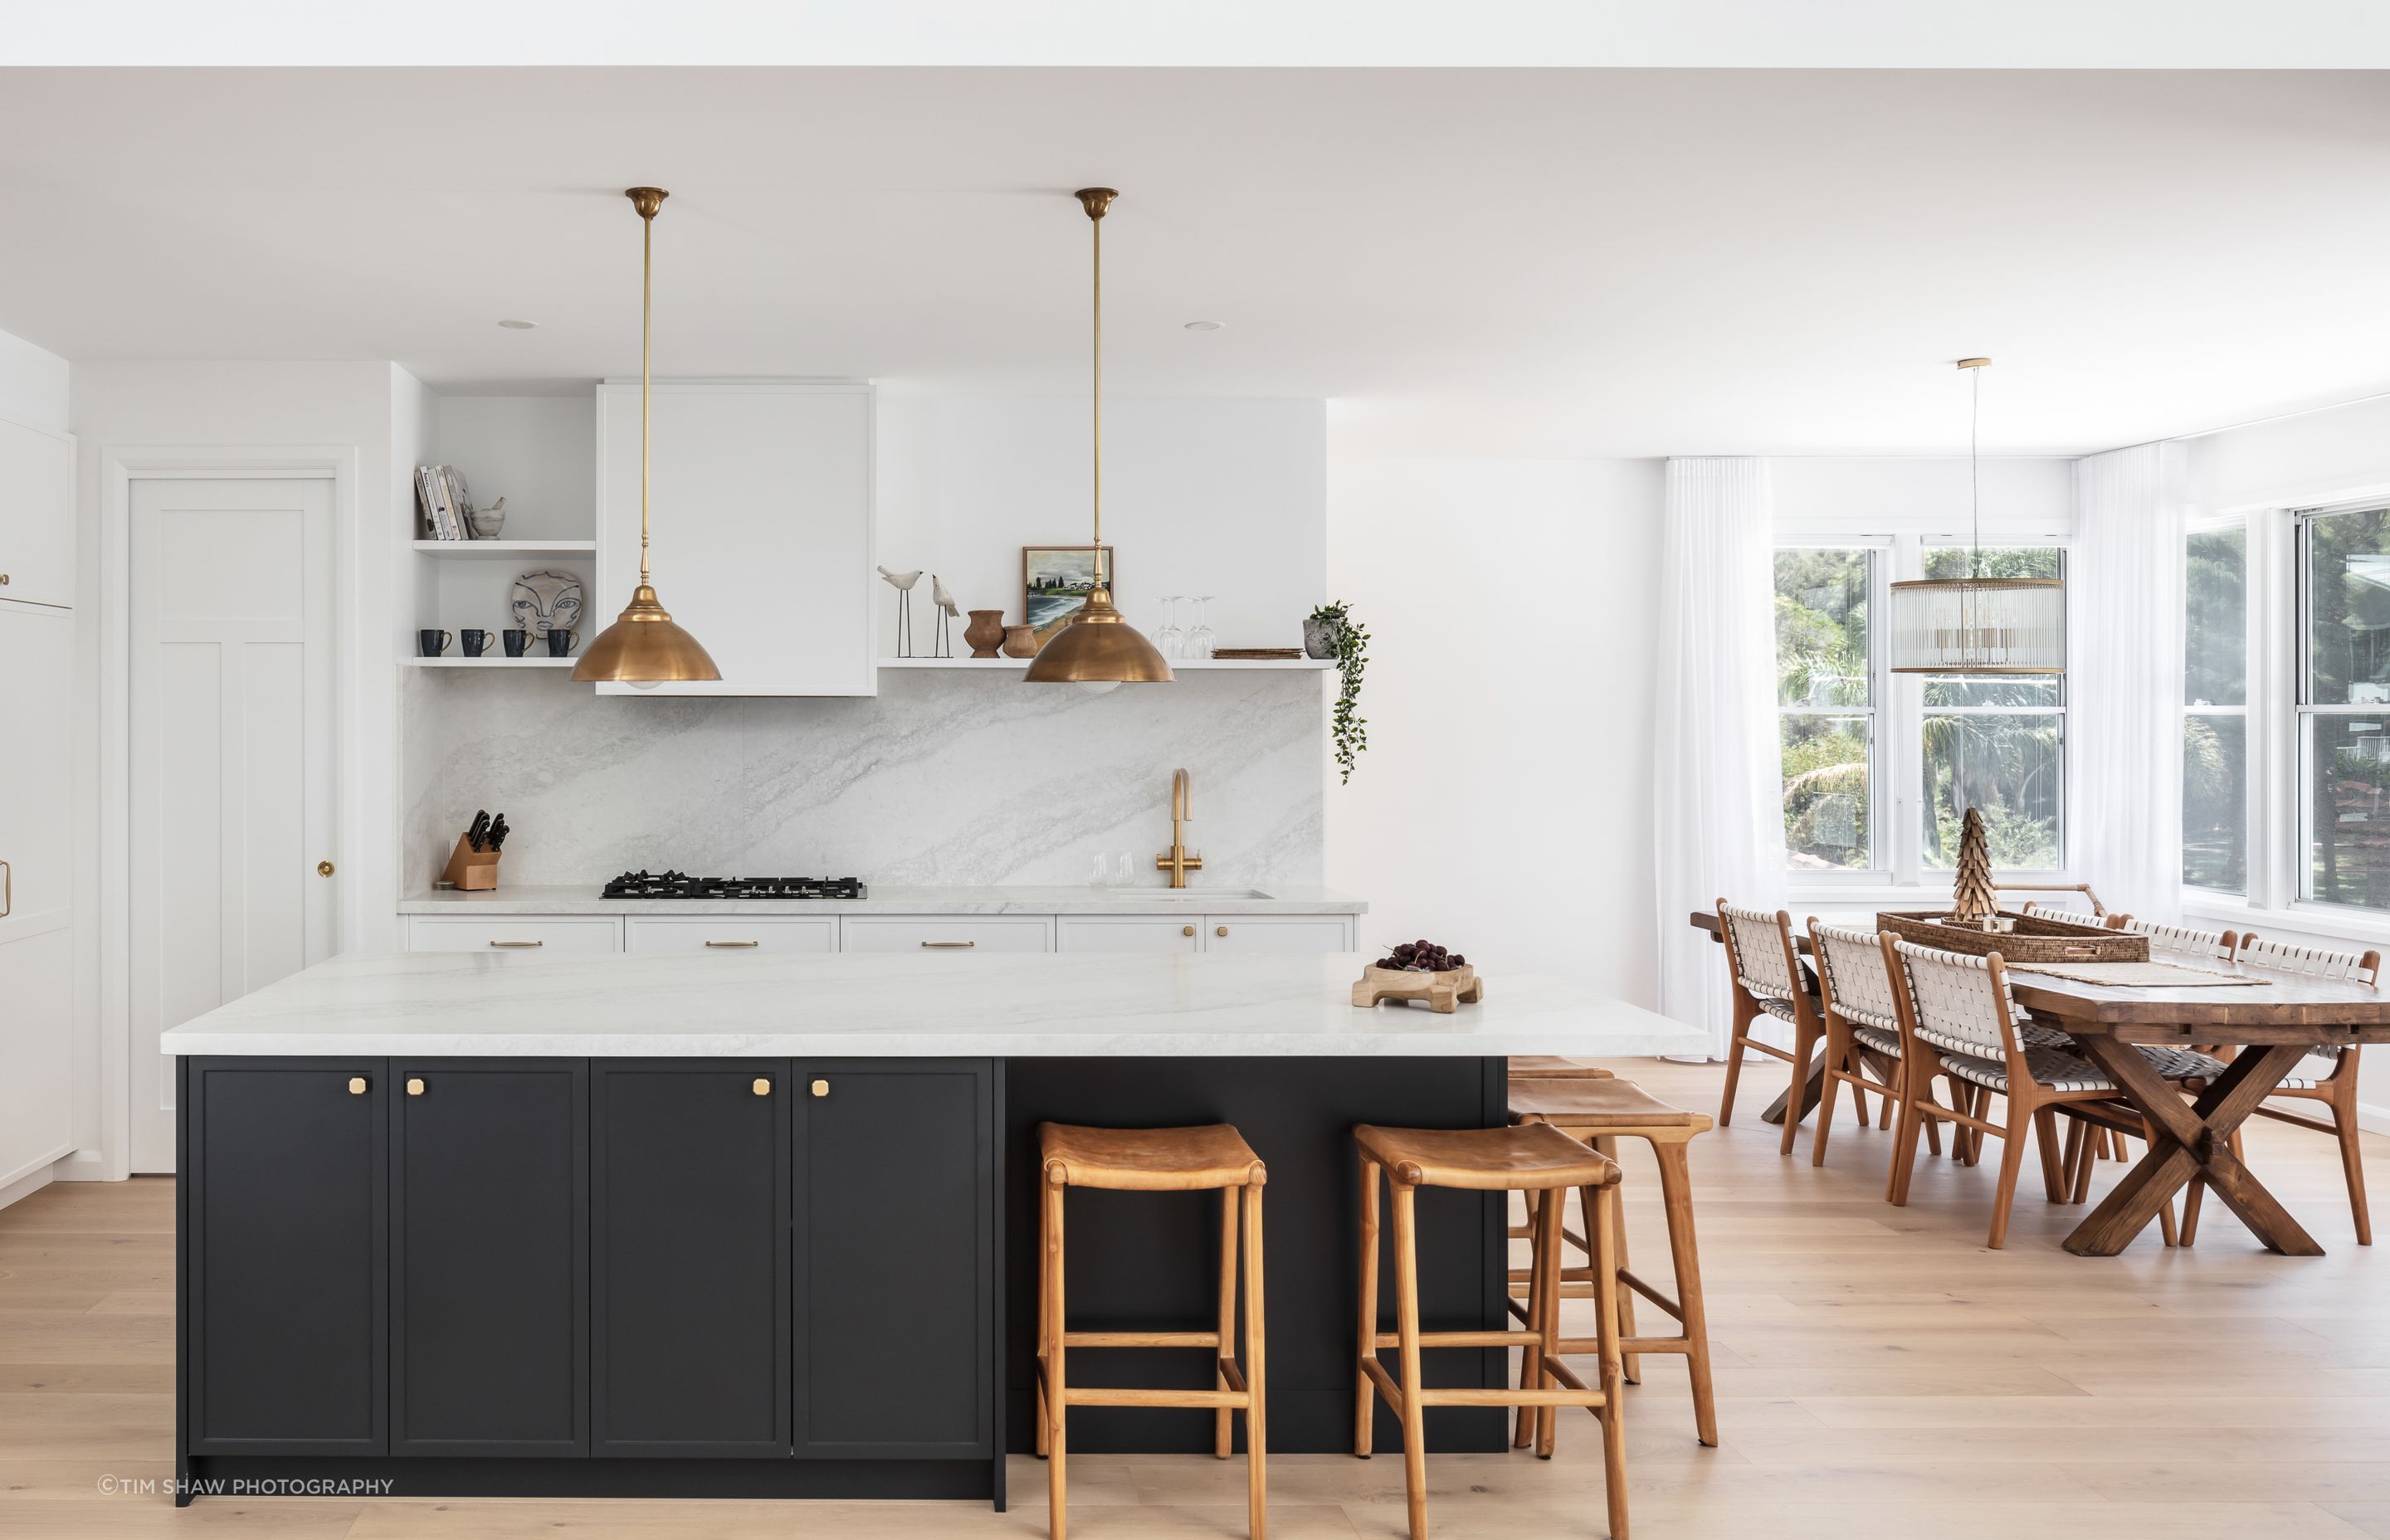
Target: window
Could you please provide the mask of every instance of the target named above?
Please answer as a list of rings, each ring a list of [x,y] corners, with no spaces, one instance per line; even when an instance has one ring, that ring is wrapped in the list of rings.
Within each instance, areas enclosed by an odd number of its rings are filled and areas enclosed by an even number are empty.
[[[2303,635],[2296,711],[2300,829],[2299,897],[2314,902],[2379,910],[2390,909],[2390,507],[2306,513],[2299,518],[2300,626]]]
[[[2248,891],[2247,529],[2237,525],[2191,533],[2186,544],[2186,648],[2182,786],[2182,879],[2186,885],[2245,896]]]
[[[1871,797],[1876,736],[1874,674],[1868,621],[1876,552],[1868,548],[1800,548],[1777,551],[1774,563],[1777,675],[1783,773],[1782,802],[1789,864],[1796,871],[1867,871],[1875,866]]]
[[[1921,777],[1921,866],[1942,871],[1956,866],[1960,823],[1968,807],[1981,810],[1995,868],[2051,871],[2063,867],[2063,803],[2064,677],[2061,675],[1925,676],[1919,735]],[[1986,577],[2064,578],[2062,548],[2049,545],[1984,549],[1973,571]],[[1930,580],[1968,576],[1972,552],[1963,545],[1934,545],[1922,550],[1921,574]]]

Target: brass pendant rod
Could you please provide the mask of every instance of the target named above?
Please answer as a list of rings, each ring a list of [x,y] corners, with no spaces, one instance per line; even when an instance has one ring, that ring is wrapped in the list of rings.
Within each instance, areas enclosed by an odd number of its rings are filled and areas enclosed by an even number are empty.
[[[1101,223],[1105,207],[1091,204],[1092,258],[1093,450],[1092,460],[1093,512],[1093,543],[1091,550],[1091,571],[1097,587],[1108,586],[1102,560],[1101,513]]]
[[[650,586],[649,550],[649,488],[651,396],[651,323],[652,226],[659,203],[643,199],[637,203],[643,221],[641,457],[641,508],[640,585]]]

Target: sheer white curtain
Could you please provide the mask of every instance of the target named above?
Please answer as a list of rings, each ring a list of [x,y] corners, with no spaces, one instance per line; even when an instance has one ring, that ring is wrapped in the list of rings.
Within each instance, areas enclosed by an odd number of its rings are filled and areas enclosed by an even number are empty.
[[[1723,1057],[1731,1020],[1722,949],[1687,924],[1691,910],[1711,908],[1721,894],[1739,904],[1775,905],[1784,891],[1786,856],[1780,806],[1780,760],[1774,662],[1772,502],[1767,461],[1748,456],[1669,459],[1662,564],[1653,814],[1661,950],[1659,1009],[1711,1032],[1715,1054]]]
[[[2069,720],[2074,784],[2072,840],[2075,866],[2109,907],[2160,920],[2178,918],[2181,852],[2180,761],[2184,658],[2186,455],[2182,444],[2146,444],[2082,458],[2074,464],[2074,541],[2070,564]]]

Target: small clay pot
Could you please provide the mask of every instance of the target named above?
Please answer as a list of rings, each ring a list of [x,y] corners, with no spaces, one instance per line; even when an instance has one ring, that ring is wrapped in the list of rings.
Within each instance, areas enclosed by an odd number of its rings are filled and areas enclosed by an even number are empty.
[[[1304,655],[1315,660],[1328,660],[1337,657],[1343,627],[1342,622],[1306,618],[1303,623]]]
[[[968,611],[970,618],[970,623],[963,633],[963,640],[972,648],[970,656],[975,659],[993,659],[999,656],[998,648],[1006,636],[1001,610],[974,610]]]
[[[1034,658],[1041,645],[1034,628],[1027,623],[1006,626],[1004,630],[1003,650],[1006,656],[1020,659]]]

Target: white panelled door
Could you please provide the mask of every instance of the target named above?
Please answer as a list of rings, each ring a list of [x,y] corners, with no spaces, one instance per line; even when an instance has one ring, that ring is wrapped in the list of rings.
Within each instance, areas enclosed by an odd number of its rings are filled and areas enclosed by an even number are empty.
[[[331,955],[334,936],[333,885],[316,868],[333,856],[332,482],[329,479],[135,480],[130,494],[130,883],[131,1169],[169,1173],[174,1167],[173,1083],[159,1033]]]

